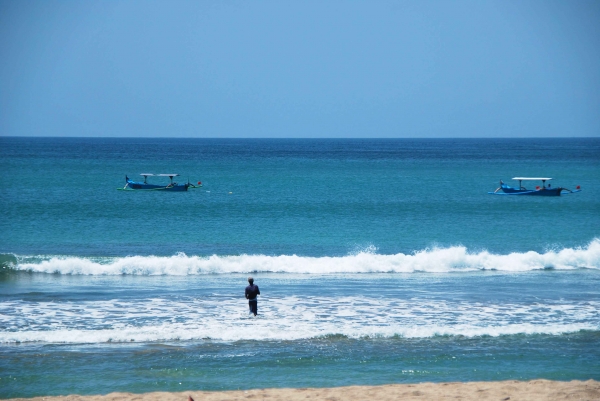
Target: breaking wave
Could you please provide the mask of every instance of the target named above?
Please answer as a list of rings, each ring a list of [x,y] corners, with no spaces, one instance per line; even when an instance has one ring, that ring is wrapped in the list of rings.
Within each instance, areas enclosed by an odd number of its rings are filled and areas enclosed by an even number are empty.
[[[539,253],[534,251],[505,254],[495,254],[487,251],[469,252],[467,248],[462,246],[426,249],[409,254],[380,255],[373,249],[369,249],[345,256],[337,257],[311,257],[291,255],[270,256],[266,255],[212,256],[189,256],[182,253],[172,256],[139,256],[92,258],[65,256],[16,256],[17,264],[11,263],[11,270],[44,273],[83,275],[171,275],[175,276],[261,272],[310,274],[363,273],[398,273],[429,272],[436,273],[487,270],[518,272],[547,269],[565,270],[574,269],[600,269],[600,239],[595,239],[586,246],[578,248],[566,248]]]

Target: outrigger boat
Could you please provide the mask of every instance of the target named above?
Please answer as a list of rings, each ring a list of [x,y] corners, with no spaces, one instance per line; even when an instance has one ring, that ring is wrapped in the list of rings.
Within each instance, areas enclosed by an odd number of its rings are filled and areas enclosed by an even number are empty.
[[[151,190],[174,191],[186,191],[190,188],[196,188],[203,185],[198,181],[198,186],[194,185],[189,182],[185,184],[179,184],[173,181],[173,177],[179,176],[179,174],[157,174],[143,173],[139,175],[144,176],[144,182],[140,182],[132,181],[126,174],[126,185],[122,188],[117,188],[120,190]],[[166,177],[170,177],[170,183],[166,185],[162,185],[152,184],[147,183],[147,178],[153,176]]]
[[[550,184],[546,185],[546,181],[552,180],[552,178],[528,177],[514,177],[513,180],[519,181],[519,186],[515,188],[504,184],[502,180],[500,182],[500,187],[493,192],[488,192],[489,194],[502,195],[522,195],[545,196],[560,196],[563,191],[566,193],[573,193],[582,191],[578,185],[574,191],[560,187],[552,188]],[[541,181],[542,183],[541,187],[537,186],[533,189],[527,189],[522,184],[523,181]]]

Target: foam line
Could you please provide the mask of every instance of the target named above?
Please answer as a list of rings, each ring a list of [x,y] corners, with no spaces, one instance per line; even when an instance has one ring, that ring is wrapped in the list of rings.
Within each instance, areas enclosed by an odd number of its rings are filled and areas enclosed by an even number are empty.
[[[600,239],[594,239],[586,247],[552,250],[542,253],[532,251],[520,253],[496,254],[487,251],[469,252],[466,247],[461,246],[427,249],[408,254],[382,255],[369,250],[341,257],[308,257],[292,255],[271,256],[261,255],[220,256],[214,255],[208,257],[188,256],[182,253],[172,256],[132,256],[116,258],[93,258],[58,256],[43,257],[17,256],[18,263],[13,269],[33,272],[84,275],[171,275],[176,276],[260,272],[271,272],[313,274],[358,273],[379,273],[446,272],[488,270],[518,272],[545,269],[600,269]]]
[[[53,301],[31,303],[16,299],[3,302],[0,307],[0,343],[34,342],[57,343],[143,342],[210,339],[214,341],[265,340],[279,341],[307,339],[339,335],[351,338],[376,337],[427,338],[437,336],[463,336],[467,337],[530,334],[557,335],[585,330],[600,331],[598,311],[600,306],[597,300],[582,303],[565,300],[541,303],[489,303],[419,299],[404,300],[366,297],[294,297],[261,302],[261,313],[258,318],[248,317],[246,300],[235,298],[203,298],[183,297],[175,299],[121,299],[59,302]]]

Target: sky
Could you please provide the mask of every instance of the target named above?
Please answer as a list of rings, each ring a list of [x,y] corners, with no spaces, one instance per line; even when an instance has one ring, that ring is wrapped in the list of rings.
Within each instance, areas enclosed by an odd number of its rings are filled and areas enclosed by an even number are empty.
[[[300,1],[0,0],[0,136],[106,137],[289,138],[377,138],[600,137],[600,0],[490,0],[338,1],[334,0]]]

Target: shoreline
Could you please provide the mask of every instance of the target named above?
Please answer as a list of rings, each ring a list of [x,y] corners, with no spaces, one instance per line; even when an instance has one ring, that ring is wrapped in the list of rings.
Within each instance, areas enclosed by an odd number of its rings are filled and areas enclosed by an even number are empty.
[[[351,386],[327,388],[278,388],[228,391],[202,391],[131,393],[111,393],[104,395],[92,395],[42,396],[30,398],[11,398],[6,401],[180,401],[187,401],[190,396],[194,401],[241,400],[260,400],[267,399],[271,401],[282,400],[298,401],[303,400],[365,400],[369,399],[386,400],[430,400],[459,399],[463,401],[489,400],[508,401],[522,400],[526,401],[543,400],[551,401],[566,400],[576,400],[585,401],[600,400],[600,381],[592,380],[583,381],[577,380],[567,382],[539,379],[527,381],[454,382],[440,383],[394,384],[374,386]]]

